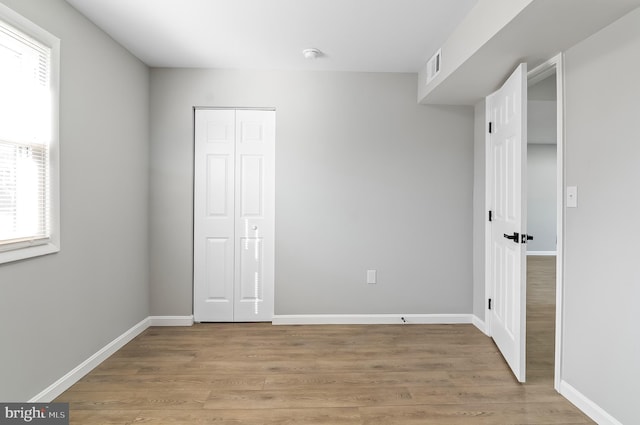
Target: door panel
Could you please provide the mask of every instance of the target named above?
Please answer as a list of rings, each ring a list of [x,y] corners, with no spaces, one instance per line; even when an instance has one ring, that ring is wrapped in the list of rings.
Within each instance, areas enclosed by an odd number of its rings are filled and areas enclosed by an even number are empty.
[[[526,234],[526,180],[526,105],[527,97],[526,64],[521,64],[498,91],[487,97],[487,113],[492,130],[489,139],[489,146],[492,162],[491,209],[495,212],[491,224],[491,257],[493,281],[492,308],[490,312],[491,334],[497,345],[519,381],[525,382],[526,302],[526,246],[523,242],[521,235]]]
[[[206,270],[207,302],[231,302],[233,294],[229,287],[228,282],[232,281],[232,277],[233,270],[229,266],[229,260],[233,253],[232,240],[227,238],[207,238],[206,247]]]
[[[233,321],[234,267],[234,252],[235,220],[234,216],[235,186],[234,160],[235,156],[235,111],[219,110],[197,110],[195,124],[194,191],[194,320],[199,321]]]
[[[242,110],[237,112],[236,131],[239,136],[239,141],[236,147],[236,177],[240,183],[236,194],[238,214],[236,225],[237,242],[236,247],[236,274],[238,278],[236,289],[235,321],[270,321],[273,315],[274,277],[274,250],[275,192],[274,188],[275,162],[275,113],[271,111],[260,111]]]
[[[207,155],[207,184],[206,188],[207,204],[207,217],[228,217],[233,210],[233,206],[229,204],[233,199],[233,194],[228,181],[233,163],[233,158],[229,155]]]
[[[240,161],[241,173],[241,179],[240,214],[241,218],[252,217],[263,217],[263,205],[264,193],[263,195],[264,182],[263,157],[255,155],[241,155]]]

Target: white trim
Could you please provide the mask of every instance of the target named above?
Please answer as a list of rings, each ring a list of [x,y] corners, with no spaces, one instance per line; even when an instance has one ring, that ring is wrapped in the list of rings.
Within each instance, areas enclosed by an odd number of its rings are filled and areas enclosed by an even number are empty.
[[[474,315],[472,318],[472,324],[487,336],[490,336],[485,322],[478,317]]]
[[[147,317],[111,342],[48,387],[28,401],[31,403],[38,402],[50,402],[61,394],[77,382],[92,370],[125,345],[149,327],[151,318]]]
[[[189,316],[149,316],[150,326],[192,326],[194,322],[192,314]]]
[[[483,303],[484,304],[485,332],[488,336],[492,337],[492,312],[489,308],[489,300],[493,298],[493,283],[492,251],[491,247],[492,235],[492,222],[484,218],[485,228],[485,246],[484,250],[485,264],[485,289]],[[493,160],[491,150],[491,143],[488,125],[489,117],[488,103],[485,97],[484,108],[484,134],[485,156],[485,207],[482,212],[483,216],[494,209],[491,191],[493,184]]]
[[[193,325],[193,316],[149,316],[122,334],[79,365],[45,389],[29,401],[30,403],[37,402],[50,402],[61,394],[98,366],[109,357],[129,342],[139,335],[150,326],[189,326]]]
[[[561,395],[562,395],[593,420],[600,425],[623,425],[621,423],[598,405],[565,381],[561,381],[559,386]]]
[[[274,315],[272,321],[273,325],[318,325],[341,324],[449,324],[468,324],[473,323],[473,314],[318,314],[316,315]]]
[[[554,58],[556,71],[557,113],[557,181],[556,189],[557,195],[557,236],[556,281],[556,303],[555,356],[554,389],[559,390],[562,378],[563,337],[564,305],[564,267],[565,215],[564,201],[565,171],[565,95],[564,90],[565,84],[564,61],[564,54],[561,53]]]
[[[557,251],[527,251],[526,255],[529,256],[555,256],[557,255]]]

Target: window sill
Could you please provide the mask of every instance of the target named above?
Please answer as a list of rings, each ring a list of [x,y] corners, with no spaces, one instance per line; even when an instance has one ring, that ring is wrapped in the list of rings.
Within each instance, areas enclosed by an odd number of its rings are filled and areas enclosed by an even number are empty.
[[[52,240],[41,244],[23,247],[1,252],[0,253],[0,264],[12,262],[55,253],[60,251],[59,244],[53,243]]]

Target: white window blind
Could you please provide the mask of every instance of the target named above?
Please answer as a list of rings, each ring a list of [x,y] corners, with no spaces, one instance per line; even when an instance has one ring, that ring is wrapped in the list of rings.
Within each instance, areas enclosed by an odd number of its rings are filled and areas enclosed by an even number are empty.
[[[52,140],[52,131],[51,48],[43,44],[0,19],[0,252],[41,243],[46,243],[51,236],[50,161],[50,148]]]

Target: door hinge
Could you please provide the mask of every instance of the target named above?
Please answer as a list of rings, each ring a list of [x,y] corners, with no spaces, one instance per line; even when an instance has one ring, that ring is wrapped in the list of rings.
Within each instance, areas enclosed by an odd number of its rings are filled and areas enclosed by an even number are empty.
[[[489,210],[488,215],[488,221],[491,222],[493,221],[493,215],[491,210]]]
[[[491,310],[492,308],[492,300],[490,297],[488,300],[488,309]]]
[[[489,133],[490,135],[493,131],[493,129],[492,122],[489,122]]]

